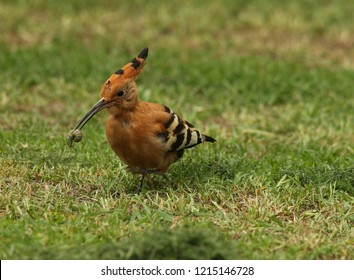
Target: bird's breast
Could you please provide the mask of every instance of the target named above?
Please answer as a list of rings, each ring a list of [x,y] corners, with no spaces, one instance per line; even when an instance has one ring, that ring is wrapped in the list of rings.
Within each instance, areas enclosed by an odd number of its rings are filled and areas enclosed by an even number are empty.
[[[163,145],[160,139],[155,134],[153,126],[150,122],[136,122],[133,120],[127,120],[110,117],[106,124],[106,137],[111,147],[119,158],[126,164],[131,167],[149,170],[160,170],[164,168],[167,162],[165,161],[171,156],[167,156]]]
[[[122,127],[126,129],[131,127],[132,125],[130,120],[123,120],[125,119],[121,120]]]

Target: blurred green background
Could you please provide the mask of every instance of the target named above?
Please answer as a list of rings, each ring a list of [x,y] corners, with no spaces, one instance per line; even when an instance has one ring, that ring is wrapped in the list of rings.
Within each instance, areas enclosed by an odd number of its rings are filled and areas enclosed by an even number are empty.
[[[256,1],[141,1],[66,1],[13,1],[0,0],[0,259],[7,259],[267,259],[353,259],[354,151],[354,20],[351,1]],[[83,141],[70,150],[65,143],[65,135],[98,99],[101,86],[110,75],[134,57],[146,46],[150,49],[147,64],[137,81],[141,99],[167,105],[202,131],[218,140],[215,145],[203,145],[190,151],[168,171],[168,179],[154,177],[140,195],[136,195],[137,179],[126,171],[107,144],[104,133],[105,113],[99,113],[85,128]]]

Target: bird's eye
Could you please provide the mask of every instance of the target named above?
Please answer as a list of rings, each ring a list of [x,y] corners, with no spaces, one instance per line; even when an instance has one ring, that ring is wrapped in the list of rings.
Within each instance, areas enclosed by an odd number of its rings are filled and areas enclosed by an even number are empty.
[[[118,91],[116,95],[120,97],[122,97],[124,95],[124,91]]]

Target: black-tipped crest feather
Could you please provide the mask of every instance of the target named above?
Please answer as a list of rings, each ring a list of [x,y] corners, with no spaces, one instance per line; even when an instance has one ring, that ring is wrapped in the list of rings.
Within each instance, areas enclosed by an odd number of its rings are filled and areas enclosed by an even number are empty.
[[[138,58],[146,59],[148,55],[148,48],[147,47],[143,49],[138,56]]]

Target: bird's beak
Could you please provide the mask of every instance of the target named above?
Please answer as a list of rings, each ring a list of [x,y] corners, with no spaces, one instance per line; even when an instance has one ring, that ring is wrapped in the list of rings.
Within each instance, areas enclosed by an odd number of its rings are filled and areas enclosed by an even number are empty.
[[[108,102],[102,98],[86,113],[86,114],[82,119],[77,125],[75,129],[76,131],[76,129],[80,130],[95,114],[104,109],[110,106],[111,105],[110,103],[112,102]]]

